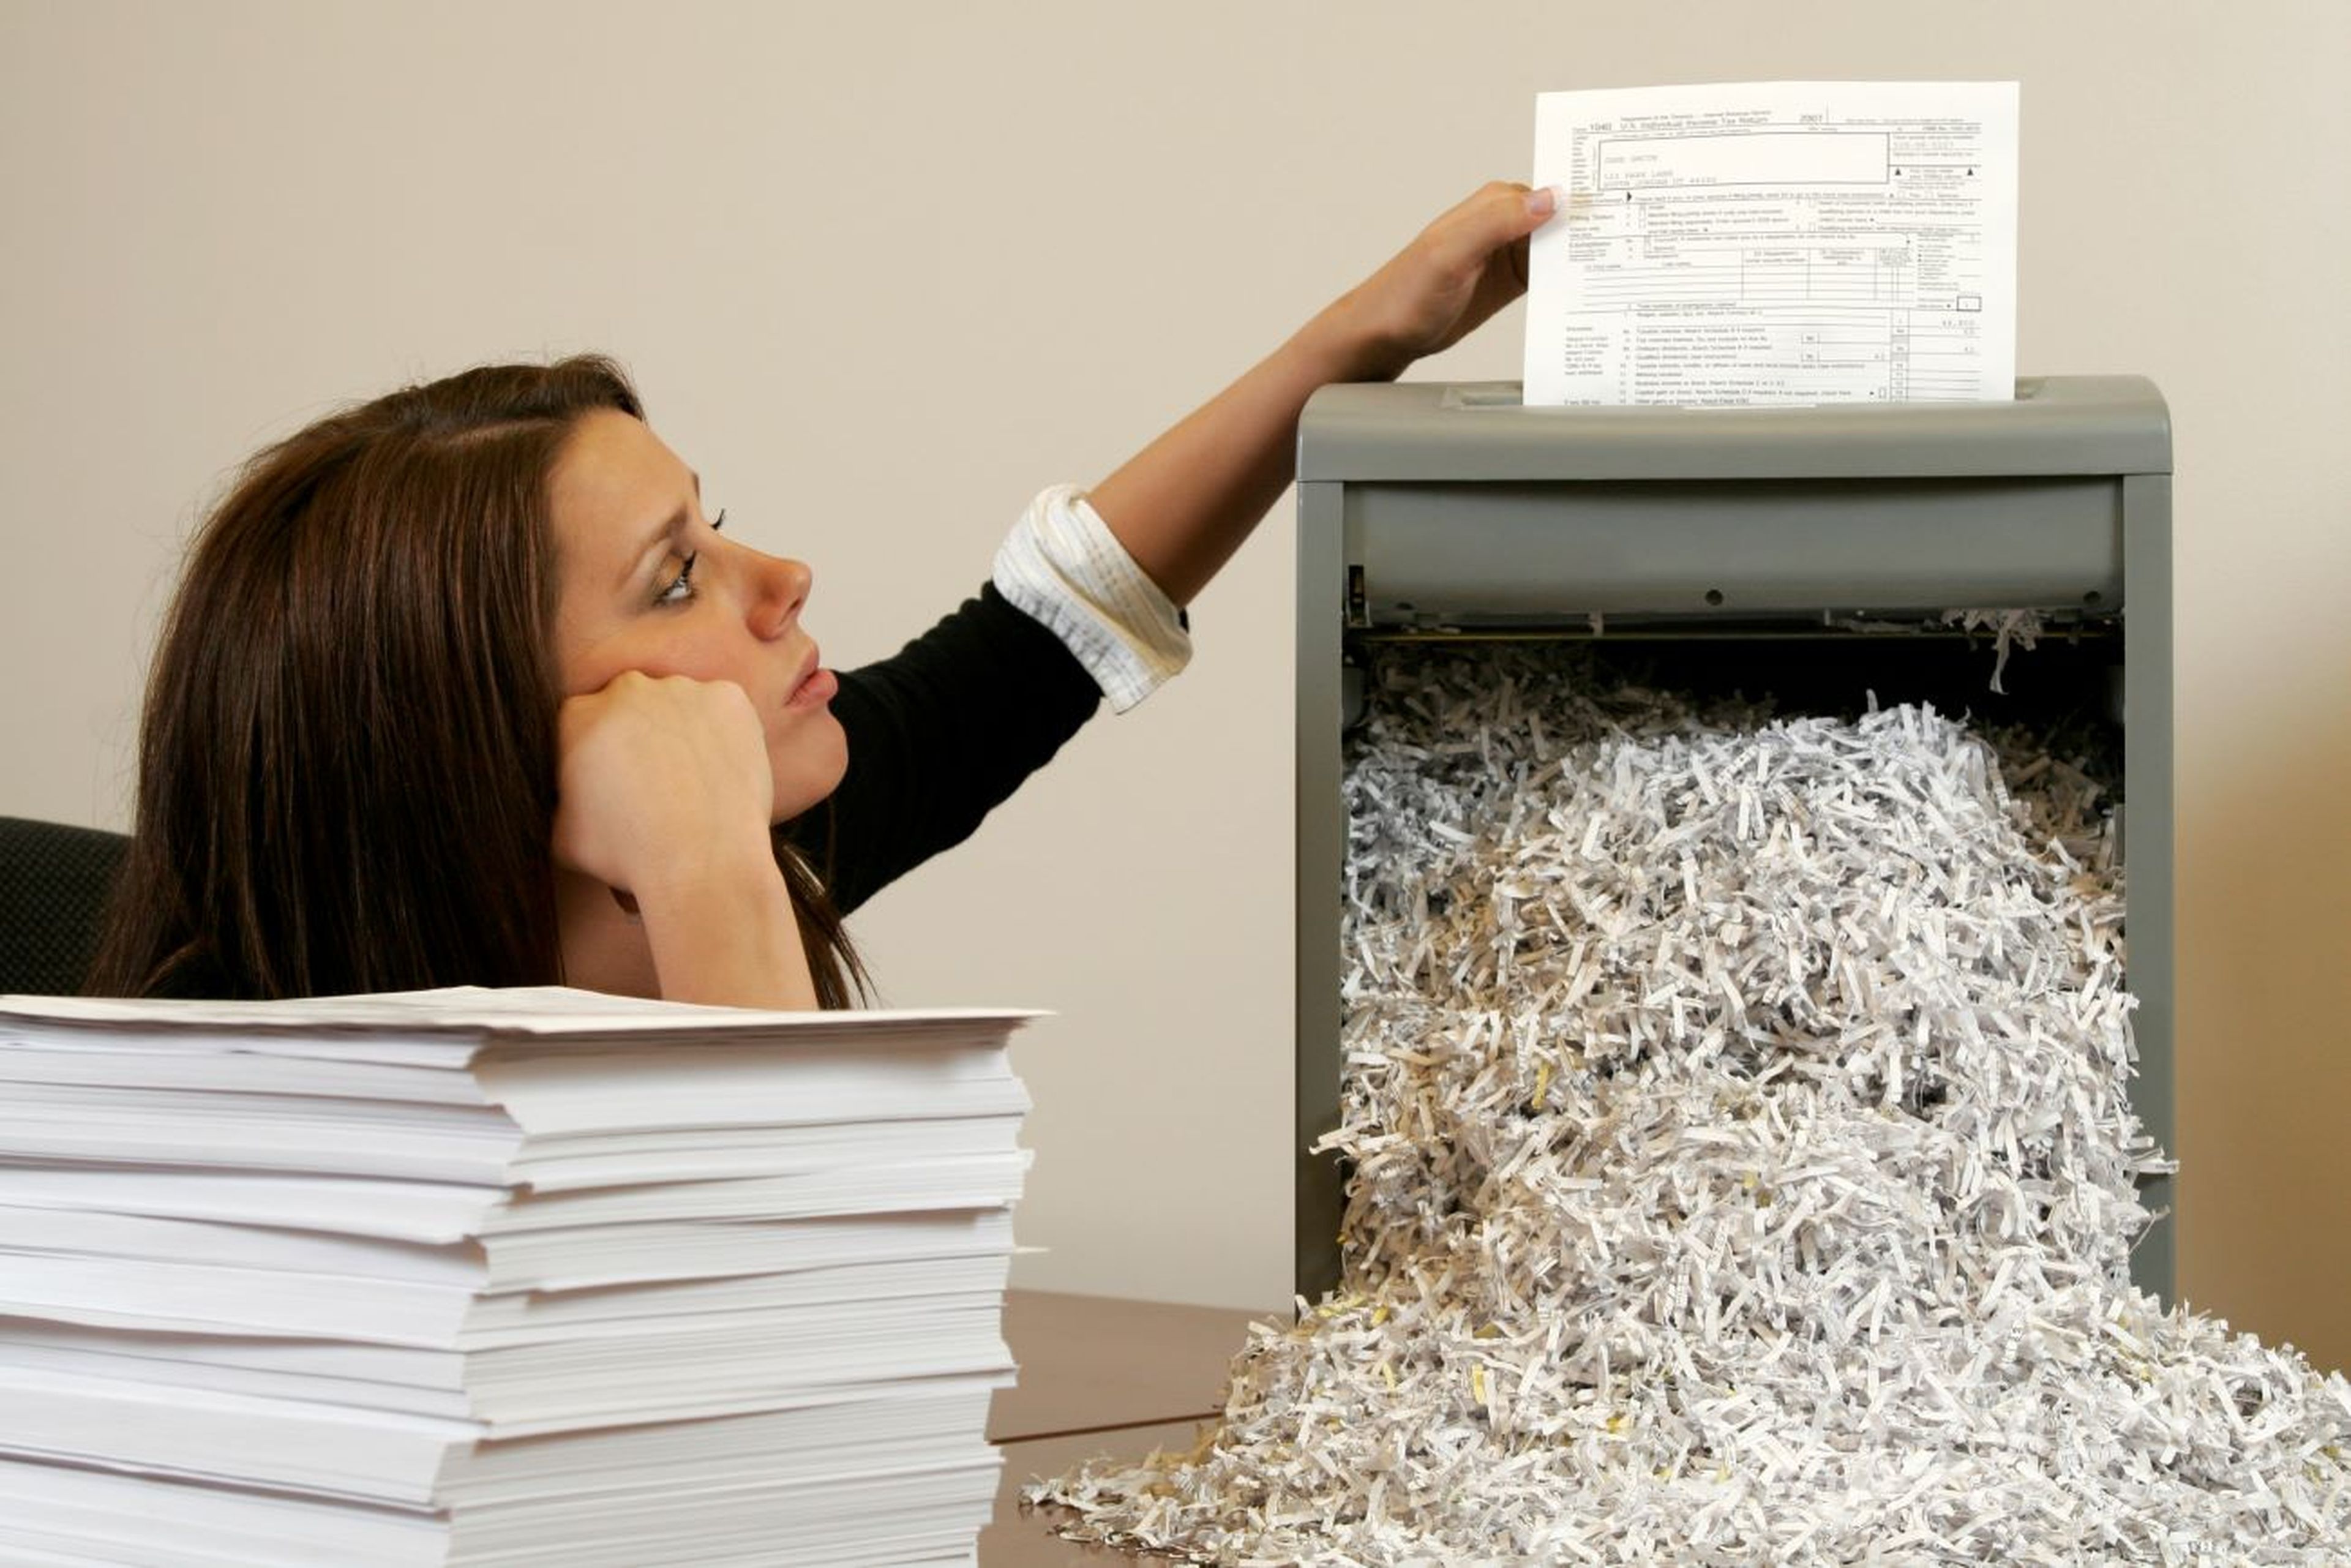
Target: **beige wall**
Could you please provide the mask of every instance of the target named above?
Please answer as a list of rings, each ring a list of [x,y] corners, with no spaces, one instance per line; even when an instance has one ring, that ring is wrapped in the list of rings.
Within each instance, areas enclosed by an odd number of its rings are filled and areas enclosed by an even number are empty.
[[[2346,975],[2351,552],[2346,279],[2351,10],[2333,2],[1524,5],[1023,3],[1000,6],[0,4],[0,496],[6,811],[119,825],[139,664],[184,528],[230,464],[331,402],[487,358],[601,346],[634,366],[660,427],[748,537],[816,563],[811,621],[836,663],[880,654],[978,582],[998,533],[1040,484],[1096,476],[1482,177],[1524,173],[1538,89],[1710,79],[2018,77],[2025,107],[2022,369],[2151,373],[2177,414],[2184,1282],[2196,1303],[2339,1364],[2351,1360],[2351,1189],[2338,1148],[2351,1099]],[[1129,719],[1101,723],[977,841],[878,902],[861,926],[892,999],[1031,1002],[1061,1009],[1022,1047],[1040,1160],[1023,1221],[1029,1283],[1249,1304],[1280,1302],[1288,1286],[1289,529],[1277,520],[1198,605],[1196,671]],[[1515,375],[1516,312],[1429,373]]]

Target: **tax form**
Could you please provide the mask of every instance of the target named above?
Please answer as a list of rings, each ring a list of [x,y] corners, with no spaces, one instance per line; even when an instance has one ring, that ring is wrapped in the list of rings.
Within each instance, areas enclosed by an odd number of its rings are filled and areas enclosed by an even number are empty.
[[[1708,404],[2011,399],[2015,361],[2018,87],[2011,83],[1786,83],[1552,92],[1539,95],[1533,182],[1562,188],[1562,214],[1537,233],[1531,246],[1523,400],[1528,404]]]

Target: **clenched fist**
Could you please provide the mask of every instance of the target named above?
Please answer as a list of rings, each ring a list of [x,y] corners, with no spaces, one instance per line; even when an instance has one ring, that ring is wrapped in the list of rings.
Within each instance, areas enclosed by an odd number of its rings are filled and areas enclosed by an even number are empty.
[[[554,850],[558,863],[590,874],[642,902],[773,863],[768,836],[773,785],[762,728],[750,701],[736,685],[627,671],[594,693],[565,700],[559,714],[559,760]]]

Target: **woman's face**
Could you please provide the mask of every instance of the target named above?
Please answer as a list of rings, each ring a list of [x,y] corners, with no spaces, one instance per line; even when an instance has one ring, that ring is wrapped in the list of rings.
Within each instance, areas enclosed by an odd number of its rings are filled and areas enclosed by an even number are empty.
[[[567,441],[549,482],[559,577],[556,652],[566,696],[596,692],[625,670],[733,683],[744,691],[762,716],[775,790],[775,821],[787,820],[826,798],[838,784],[846,767],[846,737],[827,706],[836,685],[799,619],[812,580],[804,563],[765,555],[719,534],[702,512],[697,477],[640,420],[606,409],[584,415]]]

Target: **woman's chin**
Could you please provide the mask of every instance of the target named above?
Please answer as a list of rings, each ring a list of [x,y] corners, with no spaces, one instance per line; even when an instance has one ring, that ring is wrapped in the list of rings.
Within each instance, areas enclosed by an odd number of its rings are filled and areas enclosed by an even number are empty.
[[[770,819],[777,823],[789,822],[829,798],[840,785],[847,768],[846,738],[827,713],[830,744],[808,745],[812,737],[802,736],[789,756],[774,758],[774,806]]]

